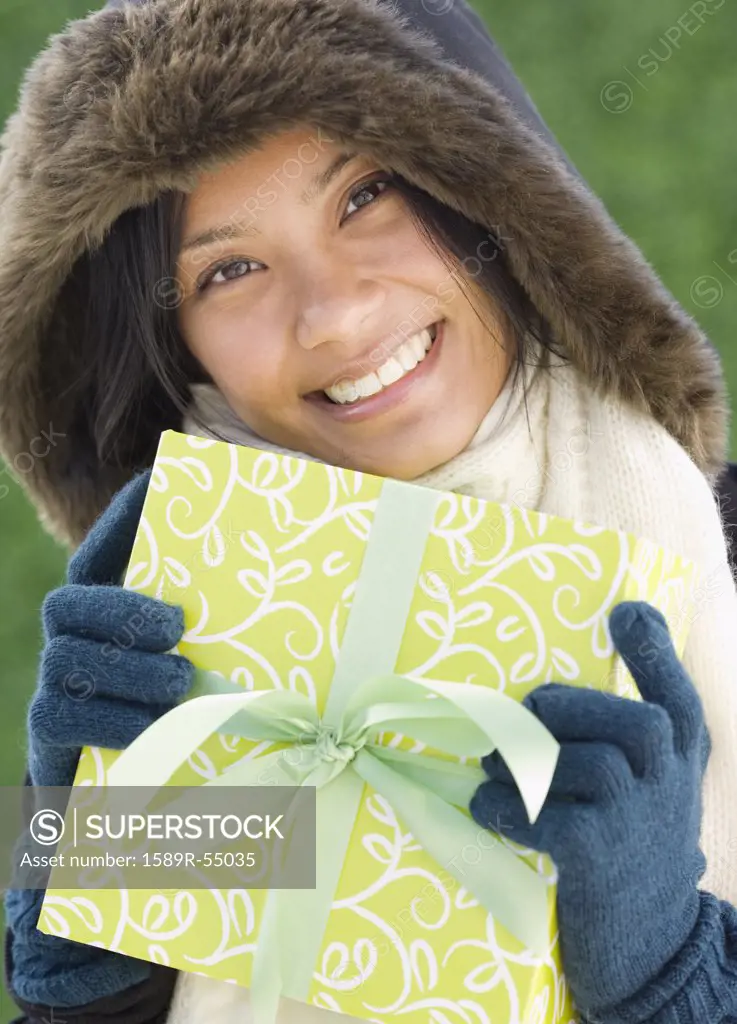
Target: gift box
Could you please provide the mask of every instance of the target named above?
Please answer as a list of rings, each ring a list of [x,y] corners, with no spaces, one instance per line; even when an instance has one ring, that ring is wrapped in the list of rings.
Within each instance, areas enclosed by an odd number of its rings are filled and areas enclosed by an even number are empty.
[[[550,858],[476,826],[466,803],[482,775],[478,757],[497,746],[516,778],[532,820],[540,810],[554,768],[558,744],[520,702],[529,691],[548,680],[597,688],[636,700],[640,697],[607,632],[608,614],[622,600],[647,600],[665,614],[677,653],[682,654],[693,609],[694,563],[632,534],[293,457],[168,431],[162,436],[123,586],[183,606],[186,630],[176,649],[198,668],[194,696],[154,724],[125,752],[86,747],[80,759],[74,786],[173,785],[257,784],[267,767],[281,784],[318,785],[317,890],[193,889],[173,892],[55,887],[53,870],[39,921],[40,930],[251,988],[265,1020],[278,994],[368,1021],[414,1024],[566,1024],[578,1020],[561,967],[555,909],[555,866]],[[291,713],[314,729],[313,759],[285,765]],[[283,732],[271,740],[249,738],[249,716],[259,706]]]

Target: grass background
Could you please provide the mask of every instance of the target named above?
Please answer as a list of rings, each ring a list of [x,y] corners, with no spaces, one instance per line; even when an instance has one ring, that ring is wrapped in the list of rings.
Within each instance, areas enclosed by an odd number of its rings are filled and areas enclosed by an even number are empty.
[[[737,98],[737,71],[733,42],[737,35],[737,4],[716,0],[687,4],[680,0],[617,0],[568,0],[563,4],[542,0],[471,0],[487,22],[554,133],[620,225],[634,238],[675,296],[699,321],[720,351],[731,395],[737,390],[737,351],[732,340],[732,325],[737,313],[737,193],[734,187],[735,136],[733,119]],[[7,474],[0,478],[11,490],[0,502],[0,624],[2,707],[0,718],[0,785],[19,783],[24,761],[24,713],[34,685],[41,638],[39,609],[45,593],[63,582],[66,555],[39,527],[34,510]],[[51,5],[37,0],[0,0],[0,124],[14,110],[24,70],[52,33],[99,6],[89,0],[55,0]],[[0,1024],[12,1020],[15,1009],[0,990]],[[737,424],[732,424],[731,455],[737,458]],[[448,0],[425,0],[440,11]]]

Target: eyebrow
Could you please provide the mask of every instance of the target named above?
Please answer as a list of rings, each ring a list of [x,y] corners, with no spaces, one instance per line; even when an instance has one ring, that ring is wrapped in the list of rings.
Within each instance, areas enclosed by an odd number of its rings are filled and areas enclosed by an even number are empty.
[[[247,227],[234,223],[228,223],[215,227],[208,228],[184,240],[181,246],[182,253],[218,242],[261,234],[259,228]],[[359,157],[359,153],[351,152],[340,152],[325,170],[316,174],[311,180],[306,189],[301,193],[299,201],[301,205],[309,206],[324,193],[330,184],[346,165]]]
[[[348,163],[358,158],[359,154],[355,152],[340,152],[325,170],[315,175],[306,189],[301,193],[300,200],[301,205],[310,205],[315,199],[320,197],[333,180]]]

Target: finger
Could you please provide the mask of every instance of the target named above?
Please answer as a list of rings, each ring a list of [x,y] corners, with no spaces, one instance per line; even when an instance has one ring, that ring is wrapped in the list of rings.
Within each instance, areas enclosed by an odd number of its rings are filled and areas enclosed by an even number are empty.
[[[35,740],[33,734],[29,732],[28,761],[28,769],[32,784],[39,787],[72,786],[75,779],[80,750],[69,747],[51,747]]]
[[[565,742],[561,747],[547,799],[585,803],[594,803],[606,807],[627,798],[634,787],[634,777],[627,759],[619,747],[606,743],[589,742]],[[490,756],[485,765],[490,780],[516,790],[517,786],[511,773],[496,751],[496,757]]]
[[[690,678],[676,654],[665,618],[659,611],[647,602],[622,602],[610,612],[609,626],[614,644],[632,676],[643,699],[664,708],[672,721],[675,749],[685,757],[700,744],[704,723],[704,715],[700,698]]]
[[[87,584],[118,584],[127,566],[144,503],[151,474],[150,468],[133,478],[113,496],[111,502],[94,523],[85,539],[69,561],[67,572],[68,583]]]
[[[480,826],[521,845],[551,855],[557,862],[560,858],[556,855],[569,843],[571,835],[585,835],[587,819],[593,809],[588,805],[564,804],[554,801],[546,801],[535,823],[530,823],[524,805],[518,792],[503,784],[495,781],[481,783],[470,802],[469,809],[473,818]]]
[[[669,714],[659,706],[625,698],[593,689],[552,683],[540,686],[527,695],[522,702],[548,729],[560,743],[592,741],[615,745],[620,748],[629,763],[632,773],[639,778],[659,778],[672,755],[673,743],[673,729]]]
[[[42,932],[36,928],[46,893],[43,889],[6,890],[6,906],[12,907],[9,918],[13,923],[13,964],[20,977],[38,977],[40,964],[64,966],[57,974],[60,991],[79,991],[80,983],[89,986],[90,991],[104,992],[112,975],[120,986],[120,990],[139,984],[152,974],[152,964],[117,952],[85,944]],[[57,1012],[49,1007],[49,1016],[35,1017],[39,1024],[64,1024],[69,1021],[68,1011]]]
[[[29,770],[35,786],[71,785],[75,776],[80,750],[84,746],[124,749],[139,735],[172,706],[150,705],[123,702],[105,698],[86,703],[66,699],[64,695],[54,691],[41,690],[33,697],[28,714],[29,752]]]
[[[122,652],[90,639],[67,636],[61,636],[51,640],[44,649],[41,659],[42,688],[55,691],[65,697],[70,704],[79,705],[98,698],[111,698],[117,701],[137,701],[143,704],[172,704],[182,699],[188,692],[194,679],[194,665],[186,658],[179,655],[143,652],[133,649]]]
[[[38,692],[31,703],[28,716],[29,733],[36,745],[71,748],[77,750],[84,746],[103,746],[113,749],[124,749],[141,733],[162,715],[162,706],[167,710],[175,705],[145,705],[135,702],[123,702],[103,697],[86,705],[82,702],[67,700],[60,693]]]
[[[69,584],[48,592],[42,606],[42,618],[47,639],[69,634],[107,642],[121,651],[133,647],[153,653],[166,652],[176,645],[184,632],[184,615],[181,607],[117,586]]]

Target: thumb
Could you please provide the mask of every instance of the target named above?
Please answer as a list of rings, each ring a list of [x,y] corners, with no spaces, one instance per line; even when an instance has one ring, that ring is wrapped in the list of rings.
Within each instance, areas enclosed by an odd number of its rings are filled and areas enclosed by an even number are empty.
[[[613,642],[631,675],[643,700],[660,706],[667,712],[673,728],[675,749],[682,755],[688,756],[700,742],[705,723],[701,699],[674,648],[667,621],[659,610],[645,601],[626,601],[619,604],[610,612],[609,625]]]
[[[152,470],[148,468],[133,478],[115,494],[110,504],[97,519],[82,543],[70,559],[67,570],[67,581],[74,584],[118,584],[127,566],[143,508]]]

